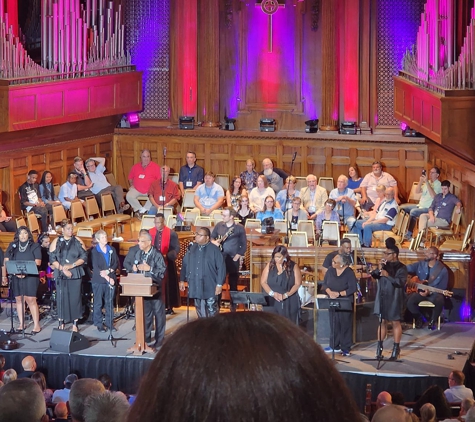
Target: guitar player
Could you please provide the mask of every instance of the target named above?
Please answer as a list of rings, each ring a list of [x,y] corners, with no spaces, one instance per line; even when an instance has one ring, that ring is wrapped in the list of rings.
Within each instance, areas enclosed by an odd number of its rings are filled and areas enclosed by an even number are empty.
[[[442,292],[447,290],[449,278],[447,268],[439,259],[439,250],[435,247],[430,247],[424,251],[425,259],[409,265],[407,265],[408,274],[415,276],[410,280],[414,283],[422,283],[436,289],[440,289],[441,293],[421,289],[413,293],[408,297],[407,304],[408,309],[416,320],[416,328],[422,328],[423,324],[423,317],[418,306],[421,301],[430,301],[436,306],[432,309],[432,313],[428,327],[429,330],[435,330],[437,320],[443,310],[444,302],[444,295]]]
[[[239,275],[240,261],[246,251],[247,246],[246,233],[244,227],[234,221],[238,213],[231,207],[227,207],[222,210],[222,221],[215,226],[211,235],[212,243],[221,248],[225,262],[230,291],[237,291]],[[231,308],[231,312],[236,309]]]

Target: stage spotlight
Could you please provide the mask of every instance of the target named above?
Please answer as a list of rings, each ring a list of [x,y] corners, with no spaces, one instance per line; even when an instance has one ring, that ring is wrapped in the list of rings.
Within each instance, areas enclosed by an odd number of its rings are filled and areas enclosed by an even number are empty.
[[[276,127],[276,123],[275,119],[271,118],[262,118],[264,119],[260,119],[260,131],[263,132],[274,132]]]
[[[408,126],[406,126],[405,129],[402,130],[402,136],[407,137],[424,137],[424,135],[423,135],[415,130],[416,129],[412,129]]]
[[[122,116],[122,117],[118,125],[118,127],[123,128],[135,128],[139,127],[140,122],[140,118],[138,114],[139,113],[129,113],[127,114]]]
[[[188,130],[193,130],[194,128],[194,116],[180,116],[179,119],[179,129]]]
[[[340,124],[339,134],[354,135],[358,134],[357,133],[357,126],[356,122],[352,122],[346,121]]]
[[[311,119],[313,120],[309,120],[305,121],[306,127],[305,132],[308,133],[316,133],[318,130],[318,124],[319,120],[317,119]]]
[[[225,116],[225,122],[221,125],[221,129],[223,130],[234,131],[235,129],[235,125],[236,119],[232,119]]]

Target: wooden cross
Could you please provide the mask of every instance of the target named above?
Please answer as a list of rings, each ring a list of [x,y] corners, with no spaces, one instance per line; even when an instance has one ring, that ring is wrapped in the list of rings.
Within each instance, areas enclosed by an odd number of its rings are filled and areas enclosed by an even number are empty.
[[[268,15],[268,52],[273,52],[272,29],[272,18],[273,14],[277,12],[279,8],[285,8],[285,4],[281,4],[276,0],[262,0],[256,3],[255,7],[260,7],[263,12]]]

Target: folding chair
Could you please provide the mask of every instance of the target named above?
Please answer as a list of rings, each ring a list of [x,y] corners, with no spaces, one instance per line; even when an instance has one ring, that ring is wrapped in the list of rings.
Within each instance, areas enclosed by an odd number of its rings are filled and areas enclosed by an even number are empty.
[[[222,214],[222,210],[214,210],[210,215],[210,217],[214,220],[215,224],[223,219]]]
[[[186,189],[183,197],[182,208],[183,209],[190,209],[195,208],[194,199],[195,194],[195,190],[187,189]]]
[[[296,177],[297,181],[296,179],[295,189],[299,191],[303,190],[302,189],[302,188],[307,187],[306,177]]]
[[[298,222],[297,231],[303,231],[307,233],[308,242],[311,244],[315,244],[315,225],[313,220],[299,220]]]
[[[402,210],[400,210],[396,217],[394,226],[389,230],[381,230],[373,232],[373,239],[379,244],[384,243],[387,238],[391,237],[395,239],[399,243],[397,239],[399,238],[401,230],[401,225],[403,224],[404,218],[409,215]],[[409,222],[409,217],[408,220]]]
[[[171,229],[174,229],[176,225],[177,219],[176,215],[169,215],[167,219],[166,226]]]
[[[92,238],[93,236],[93,228],[81,227],[77,229],[76,236],[81,237]]]
[[[194,222],[194,226],[197,227],[210,227],[212,226],[212,222],[213,220],[209,217],[207,217],[197,216]]]
[[[309,246],[307,238],[307,233],[305,232],[293,231],[290,238],[290,242],[289,242],[291,247],[307,247]]]
[[[472,233],[475,220],[472,220],[466,229],[464,236],[462,240],[452,239],[446,240],[438,249],[442,251],[454,250],[461,251],[465,251],[469,245],[470,241],[470,237]]]
[[[41,231],[38,223],[38,219],[35,214],[34,211],[31,211],[27,213],[28,228],[29,227],[31,233],[35,233],[36,232],[39,234]]]
[[[114,174],[112,173],[106,173],[105,176],[108,182],[113,186],[117,185],[117,182]]]
[[[177,184],[179,183],[179,173],[169,173],[169,174],[168,178],[173,181]]]
[[[22,216],[18,217],[15,220],[17,228],[27,226],[27,224],[24,217]]]
[[[68,219],[67,218],[66,212],[62,204],[54,204],[52,208],[52,210],[53,216],[52,214],[53,221],[53,225],[56,226],[60,224],[62,220]]]
[[[117,214],[117,209],[116,211],[115,205],[112,194],[110,192],[101,194],[101,205],[103,218],[104,217],[108,215],[107,213],[113,214]]]
[[[245,223],[245,228],[261,228],[261,221],[258,219],[247,219]]]
[[[408,199],[408,203],[418,203],[422,194],[422,192],[418,193],[416,193],[417,185],[418,187],[418,182],[413,182],[413,186],[412,184],[411,189]]]
[[[85,198],[85,209],[88,220],[91,220],[91,216],[93,218],[101,218],[100,210],[96,199],[95,196],[89,196]]]
[[[280,233],[285,234],[287,231],[287,221],[285,220],[276,219],[274,222],[274,227],[275,229],[280,231]]]
[[[342,238],[346,238],[350,240],[352,249],[354,250],[356,249],[360,249],[361,247],[361,245],[358,234],[346,233],[342,236]]]
[[[428,227],[429,242],[431,246],[433,241],[433,236],[435,236],[435,246],[438,246],[441,238],[450,238],[455,240],[460,228],[460,226],[462,215],[462,209],[459,214],[456,212],[458,207],[454,207],[452,215],[452,221],[448,227],[443,228],[435,227]]]
[[[226,192],[227,189],[229,189],[229,174],[216,174],[215,182],[222,187],[225,192]]]
[[[333,177],[319,177],[318,181],[318,185],[325,188],[327,191],[328,192],[329,192],[334,189],[334,184]]]
[[[322,227],[319,240],[320,247],[324,241],[331,242],[336,242],[337,246],[340,246],[340,236],[339,223],[335,221],[323,221]]]
[[[60,185],[58,183],[54,183],[53,186],[54,193],[57,198],[59,195],[60,189]]]
[[[186,211],[185,209],[184,220],[184,221],[190,223],[190,224],[194,224],[196,218],[200,216],[200,214],[199,210],[193,210],[187,209]]]
[[[155,221],[155,216],[151,215],[143,215],[141,221],[141,223],[140,230],[144,229],[148,230],[154,227],[155,226],[154,219]]]
[[[86,217],[82,203],[80,200],[76,200],[71,202],[70,212],[71,220],[72,223],[76,222],[79,219],[83,221],[86,221]]]

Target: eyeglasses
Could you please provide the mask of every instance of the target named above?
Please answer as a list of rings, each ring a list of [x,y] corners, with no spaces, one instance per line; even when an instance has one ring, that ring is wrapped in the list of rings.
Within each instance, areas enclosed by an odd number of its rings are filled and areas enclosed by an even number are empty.
[[[195,236],[207,236],[207,234],[199,233],[195,233]]]

